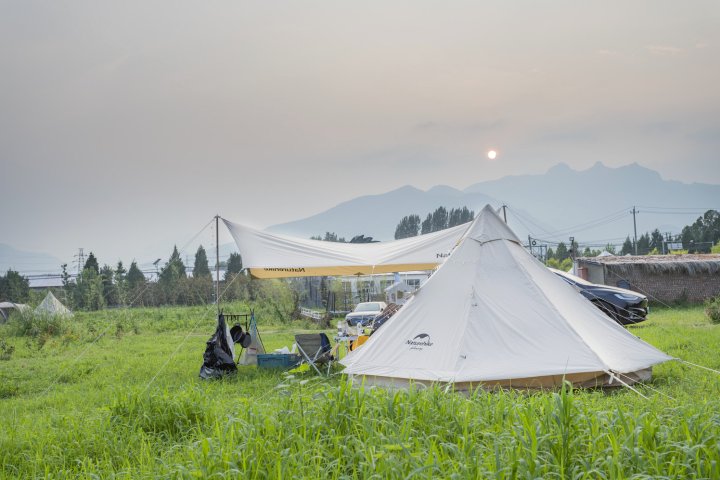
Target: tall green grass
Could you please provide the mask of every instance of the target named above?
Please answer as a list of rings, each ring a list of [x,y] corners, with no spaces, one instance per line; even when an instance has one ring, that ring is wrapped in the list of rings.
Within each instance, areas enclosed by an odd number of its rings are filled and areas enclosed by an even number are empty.
[[[0,337],[17,348],[11,359],[0,363],[0,478],[532,478],[720,478],[720,380],[717,375],[676,362],[657,366],[652,384],[638,387],[649,401],[628,390],[573,390],[567,387],[549,392],[482,391],[463,396],[441,388],[396,391],[350,387],[340,374],[326,379],[311,375],[289,375],[244,366],[234,378],[205,383],[197,379],[205,342],[214,328],[214,314],[192,309],[137,310],[132,318],[137,328],[121,335],[109,334],[95,340],[49,341],[40,348],[8,327],[0,327]],[[631,331],[672,355],[713,368],[719,368],[720,327],[710,324],[700,307],[653,311],[650,320]],[[261,332],[269,349],[290,344],[294,332],[308,328],[306,324],[287,325],[260,319]],[[81,316],[75,321],[114,329],[123,312],[106,311],[96,316]]]

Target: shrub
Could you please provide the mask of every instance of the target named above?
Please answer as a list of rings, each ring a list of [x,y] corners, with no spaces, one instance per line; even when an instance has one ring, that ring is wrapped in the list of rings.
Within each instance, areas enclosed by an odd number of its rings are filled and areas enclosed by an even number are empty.
[[[78,338],[83,330],[79,324],[70,318],[60,315],[36,314],[32,312],[25,312],[20,315],[15,315],[9,323],[9,330],[13,336],[26,337],[37,342],[37,348],[40,349],[50,338],[64,338],[65,342],[74,338]]]
[[[14,345],[9,345],[4,339],[0,339],[0,360],[10,360],[15,349]]]
[[[715,298],[707,301],[705,307],[705,312],[708,317],[713,324],[720,324],[720,296]]]

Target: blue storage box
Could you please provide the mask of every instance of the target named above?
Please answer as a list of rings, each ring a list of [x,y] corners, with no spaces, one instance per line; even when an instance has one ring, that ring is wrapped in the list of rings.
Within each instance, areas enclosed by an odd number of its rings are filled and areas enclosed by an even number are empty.
[[[300,363],[302,357],[298,354],[257,354],[257,364],[259,368],[291,368]]]

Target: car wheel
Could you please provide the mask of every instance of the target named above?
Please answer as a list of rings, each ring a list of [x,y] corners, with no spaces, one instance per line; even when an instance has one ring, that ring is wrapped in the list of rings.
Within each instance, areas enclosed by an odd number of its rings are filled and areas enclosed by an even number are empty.
[[[594,300],[593,303],[594,304],[609,317],[618,323],[618,324],[623,325],[619,315],[615,307],[609,303],[602,300]]]

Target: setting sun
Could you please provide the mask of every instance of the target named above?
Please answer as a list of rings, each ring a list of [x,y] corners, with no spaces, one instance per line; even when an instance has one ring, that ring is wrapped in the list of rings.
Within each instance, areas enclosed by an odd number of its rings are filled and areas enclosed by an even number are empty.
[[[497,154],[498,153],[494,150],[490,150],[489,152],[488,150],[487,156],[490,160],[494,160],[496,158]]]

